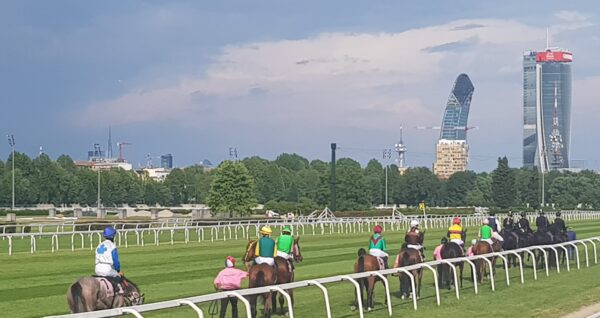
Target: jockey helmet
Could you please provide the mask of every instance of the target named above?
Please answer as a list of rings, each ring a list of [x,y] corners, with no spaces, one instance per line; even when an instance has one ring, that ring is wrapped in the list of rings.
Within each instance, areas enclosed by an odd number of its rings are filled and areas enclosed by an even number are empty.
[[[441,244],[446,244],[448,241],[449,240],[445,237],[444,236],[441,240]]]
[[[521,217],[525,217],[526,215],[525,211],[522,211],[520,214]]]
[[[489,223],[489,221],[487,218],[483,220],[483,224],[486,225],[490,224]]]
[[[488,214],[492,217],[496,216],[495,215],[495,211],[494,213],[493,211]]]
[[[282,230],[282,232],[286,233],[285,232],[292,234],[291,233],[292,231],[291,226],[287,225],[285,225]]]
[[[229,268],[231,267],[235,267],[236,262],[235,258],[231,256],[227,256],[225,260],[225,267]]]
[[[556,217],[560,217],[561,216],[561,212],[556,212]]]
[[[472,239],[471,243],[473,244],[471,245],[475,245],[477,242],[477,240],[476,239]]]
[[[512,217],[513,216],[513,212],[511,211],[509,211],[508,214],[508,216]]]
[[[374,233],[381,233],[383,230],[381,226],[380,225],[376,225],[374,228]]]
[[[413,227],[417,227],[419,226],[419,222],[417,220],[413,220],[410,222],[410,226]]]
[[[115,237],[116,231],[112,226],[108,226],[110,227],[105,228],[103,232],[103,236],[106,238],[111,239]]]
[[[544,215],[544,213],[541,209],[539,212],[539,215]]]
[[[453,218],[452,224],[456,224],[460,225],[461,223],[461,219],[457,217]]]
[[[272,233],[272,231],[270,227],[268,226],[263,226],[260,230],[260,234],[267,235],[271,235]]]

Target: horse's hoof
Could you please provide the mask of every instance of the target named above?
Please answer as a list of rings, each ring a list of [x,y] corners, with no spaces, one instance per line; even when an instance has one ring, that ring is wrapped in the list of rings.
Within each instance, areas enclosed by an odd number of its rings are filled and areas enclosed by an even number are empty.
[[[411,292],[409,295],[409,299],[412,299],[413,297]]]
[[[368,313],[369,312],[373,310],[373,308],[369,307],[367,309]]]
[[[356,306],[352,306],[350,307],[352,311],[355,311],[357,309]]]
[[[402,301],[403,300],[405,299],[405,295],[403,293],[401,296]]]

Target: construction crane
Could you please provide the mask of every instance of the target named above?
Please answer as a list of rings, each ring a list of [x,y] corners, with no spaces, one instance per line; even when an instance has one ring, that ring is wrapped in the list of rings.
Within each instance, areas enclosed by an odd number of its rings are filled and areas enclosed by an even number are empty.
[[[479,126],[467,126],[469,127],[463,126],[455,126],[457,127],[449,128],[447,129],[456,130],[463,130],[467,131],[472,130],[479,129]],[[415,129],[424,130],[441,130],[441,126],[416,126]]]
[[[122,154],[123,146],[127,146],[132,145],[132,143],[126,142],[117,142],[118,149],[119,153],[118,160],[116,161],[120,162],[124,162],[124,160]]]

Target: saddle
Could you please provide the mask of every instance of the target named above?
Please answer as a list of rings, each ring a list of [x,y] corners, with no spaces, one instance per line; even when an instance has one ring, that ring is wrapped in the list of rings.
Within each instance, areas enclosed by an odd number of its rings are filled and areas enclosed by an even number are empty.
[[[117,294],[122,295],[124,294],[124,291],[122,287],[117,278],[101,276],[93,276],[99,283],[103,292],[104,292],[107,297],[113,297],[117,295]]]

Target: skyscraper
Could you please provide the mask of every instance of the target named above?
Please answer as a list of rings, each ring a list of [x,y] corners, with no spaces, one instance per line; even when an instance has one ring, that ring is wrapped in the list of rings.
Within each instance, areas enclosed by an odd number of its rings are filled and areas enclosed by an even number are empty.
[[[161,168],[170,169],[174,168],[173,167],[173,158],[172,154],[165,154],[160,157],[161,159]]]
[[[523,132],[523,166],[531,169],[535,167],[542,172],[565,168],[569,168],[570,132],[571,96],[571,70],[572,54],[566,50],[558,48],[550,48],[542,52],[529,51],[524,53],[523,64],[523,117],[524,121]]]
[[[447,101],[441,127],[440,138],[436,147],[436,161],[434,164],[434,173],[441,179],[446,179],[456,172],[467,170],[468,160],[468,146],[466,141],[468,126],[468,118],[472,96],[474,92],[474,87],[467,74],[460,74],[456,80]]]

